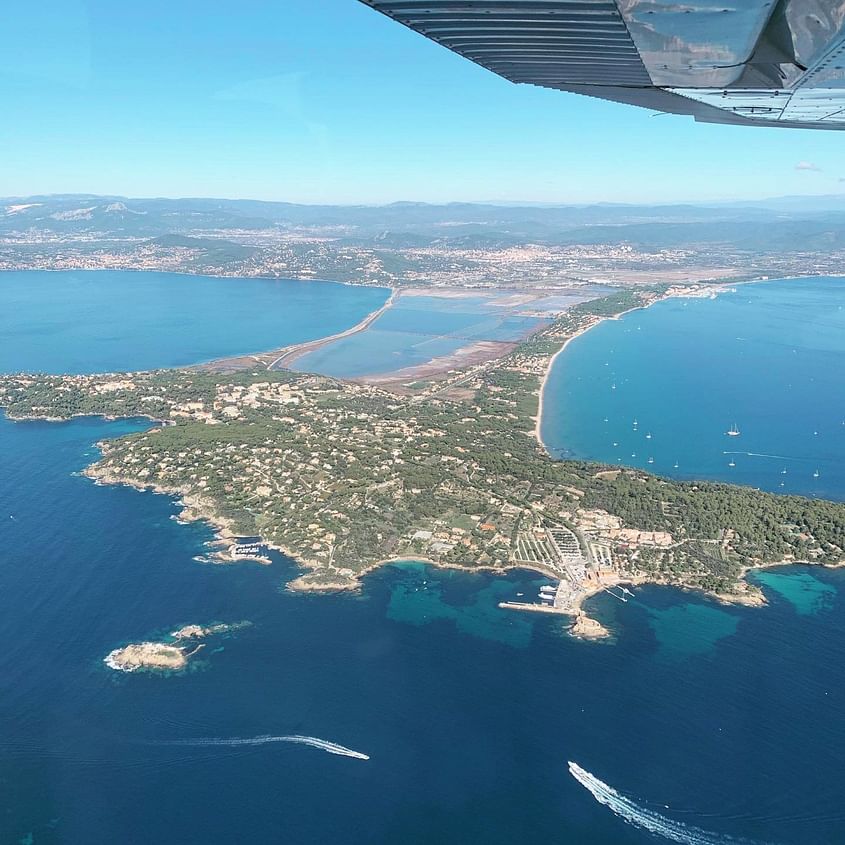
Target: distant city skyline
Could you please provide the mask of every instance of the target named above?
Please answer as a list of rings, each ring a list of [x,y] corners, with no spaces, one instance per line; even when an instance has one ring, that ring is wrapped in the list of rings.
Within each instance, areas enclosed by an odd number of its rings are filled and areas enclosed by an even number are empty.
[[[50,0],[35,7],[19,7],[8,15],[0,36],[0,97],[5,117],[0,133],[0,196],[83,193],[137,197],[218,197],[333,204],[382,204],[396,201],[583,204],[606,202],[630,203],[719,202],[797,195],[836,195],[845,189],[841,135],[832,133],[694,124],[693,120],[506,82],[352,0],[245,0],[225,13],[192,0],[173,6],[157,0],[138,8],[81,0]]]

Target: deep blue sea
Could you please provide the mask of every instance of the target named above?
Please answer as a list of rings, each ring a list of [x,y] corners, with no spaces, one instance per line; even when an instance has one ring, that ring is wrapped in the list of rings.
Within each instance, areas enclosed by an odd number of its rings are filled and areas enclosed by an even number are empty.
[[[573,341],[556,360],[545,391],[542,437],[552,454],[569,455],[636,466],[671,477],[730,481],[773,491],[845,500],[845,278],[811,278],[744,285],[714,299],[671,299],[600,325]],[[740,431],[739,437],[726,435],[733,425]]]
[[[4,843],[361,843],[633,845],[673,841],[699,845],[736,842],[845,843],[841,771],[845,744],[845,571],[790,567],[757,574],[771,604],[764,609],[726,608],[678,590],[648,587],[625,605],[604,594],[591,607],[616,635],[613,644],[589,644],[569,639],[558,620],[501,612],[496,602],[535,590],[542,579],[525,571],[502,577],[436,570],[417,564],[385,567],[369,577],[358,595],[304,596],[284,591],[297,568],[278,554],[271,565],[216,566],[197,562],[212,534],[204,525],[176,523],[176,504],[169,497],[93,484],[77,473],[96,456],[95,442],[145,426],[144,421],[11,422],[0,417],[0,842]],[[211,641],[187,673],[168,676],[114,673],[101,662],[110,649],[191,623],[245,621],[253,626]],[[250,739],[288,735],[314,736],[370,755],[367,761],[290,743],[208,744],[208,740]],[[608,785],[602,805],[567,772],[570,759]],[[20,326],[14,354],[26,365],[27,332]],[[41,360],[42,339],[34,337],[33,360]],[[751,419],[740,405],[738,425]]]

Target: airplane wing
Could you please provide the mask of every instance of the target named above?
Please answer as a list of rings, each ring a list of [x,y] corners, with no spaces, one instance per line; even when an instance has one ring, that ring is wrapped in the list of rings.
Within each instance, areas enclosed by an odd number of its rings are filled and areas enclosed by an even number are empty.
[[[364,3],[506,79],[635,105],[661,112],[692,115],[698,121],[759,126],[845,130],[845,0],[525,0],[362,0]]]

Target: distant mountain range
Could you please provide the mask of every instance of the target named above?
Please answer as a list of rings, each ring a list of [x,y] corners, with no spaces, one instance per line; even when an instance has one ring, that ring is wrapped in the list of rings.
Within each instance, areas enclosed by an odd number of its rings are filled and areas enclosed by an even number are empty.
[[[408,202],[379,206],[298,205],[294,203],[195,198],[175,199],[80,195],[52,195],[0,200],[0,237],[37,233],[58,238],[95,240],[109,237],[144,240],[176,237],[227,238],[238,232],[296,234],[374,248],[406,249],[438,244],[466,248],[486,248],[524,243],[556,245],[630,244],[645,249],[696,247],[709,244],[754,251],[817,250],[845,247],[845,196],[781,197],[754,202],[660,205],[567,205],[456,203],[442,205]]]

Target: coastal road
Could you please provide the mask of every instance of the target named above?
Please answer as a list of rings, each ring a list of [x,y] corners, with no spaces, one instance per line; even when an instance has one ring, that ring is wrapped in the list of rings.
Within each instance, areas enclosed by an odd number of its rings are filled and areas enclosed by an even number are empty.
[[[285,368],[299,358],[326,345],[361,332],[365,330],[371,325],[397,301],[400,295],[398,289],[392,288],[390,296],[383,306],[372,312],[356,325],[342,332],[315,340],[293,345],[277,350],[280,354],[267,365],[267,370]]]

